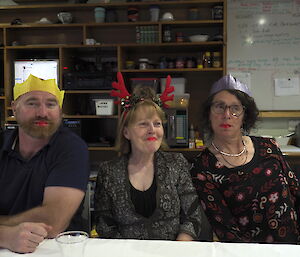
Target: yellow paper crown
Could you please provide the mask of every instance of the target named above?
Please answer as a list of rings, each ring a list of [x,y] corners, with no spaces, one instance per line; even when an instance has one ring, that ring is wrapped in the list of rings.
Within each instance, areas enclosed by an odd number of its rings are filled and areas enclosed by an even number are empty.
[[[55,79],[51,79],[45,80],[39,78],[31,74],[30,74],[26,81],[22,83],[17,83],[14,87],[13,92],[14,90],[14,100],[15,100],[20,96],[26,93],[33,91],[41,91],[48,92],[55,96],[58,100],[60,107],[62,107],[63,100],[64,96],[64,91],[59,89],[55,81]]]

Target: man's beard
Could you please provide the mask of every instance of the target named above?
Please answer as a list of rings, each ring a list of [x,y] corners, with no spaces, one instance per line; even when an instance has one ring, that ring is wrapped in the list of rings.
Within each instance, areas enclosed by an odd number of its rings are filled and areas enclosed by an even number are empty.
[[[56,121],[55,122],[44,118],[37,118],[26,121],[20,121],[17,119],[19,125],[23,130],[25,133],[34,138],[40,139],[44,139],[48,138],[54,134],[57,130],[61,123],[61,116],[60,119]],[[38,126],[36,123],[38,122],[44,122],[48,123],[47,126]]]

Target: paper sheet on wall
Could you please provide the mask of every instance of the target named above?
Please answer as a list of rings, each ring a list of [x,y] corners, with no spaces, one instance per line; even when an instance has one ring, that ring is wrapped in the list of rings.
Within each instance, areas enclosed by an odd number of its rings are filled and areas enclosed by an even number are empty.
[[[299,83],[299,78],[297,77],[292,77],[290,78],[278,78],[274,79],[275,83],[275,96],[293,96],[298,95],[300,94]]]
[[[251,92],[251,75],[250,73],[242,72],[230,72],[230,74],[241,82],[247,85]]]

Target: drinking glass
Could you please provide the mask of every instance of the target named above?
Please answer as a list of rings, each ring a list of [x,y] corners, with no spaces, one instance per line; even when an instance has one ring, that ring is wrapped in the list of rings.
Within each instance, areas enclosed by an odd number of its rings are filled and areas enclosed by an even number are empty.
[[[67,231],[57,235],[55,239],[58,244],[63,257],[83,257],[84,255],[85,246],[88,238],[89,237],[87,233],[82,231]]]

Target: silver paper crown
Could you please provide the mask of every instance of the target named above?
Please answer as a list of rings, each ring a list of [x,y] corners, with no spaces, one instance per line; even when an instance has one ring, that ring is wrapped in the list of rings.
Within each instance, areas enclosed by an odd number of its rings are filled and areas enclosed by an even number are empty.
[[[210,90],[210,95],[214,94],[222,90],[231,89],[233,89],[241,91],[247,94],[252,97],[252,94],[247,85],[242,83],[235,78],[230,74],[225,76],[224,76],[212,85],[211,92]]]

